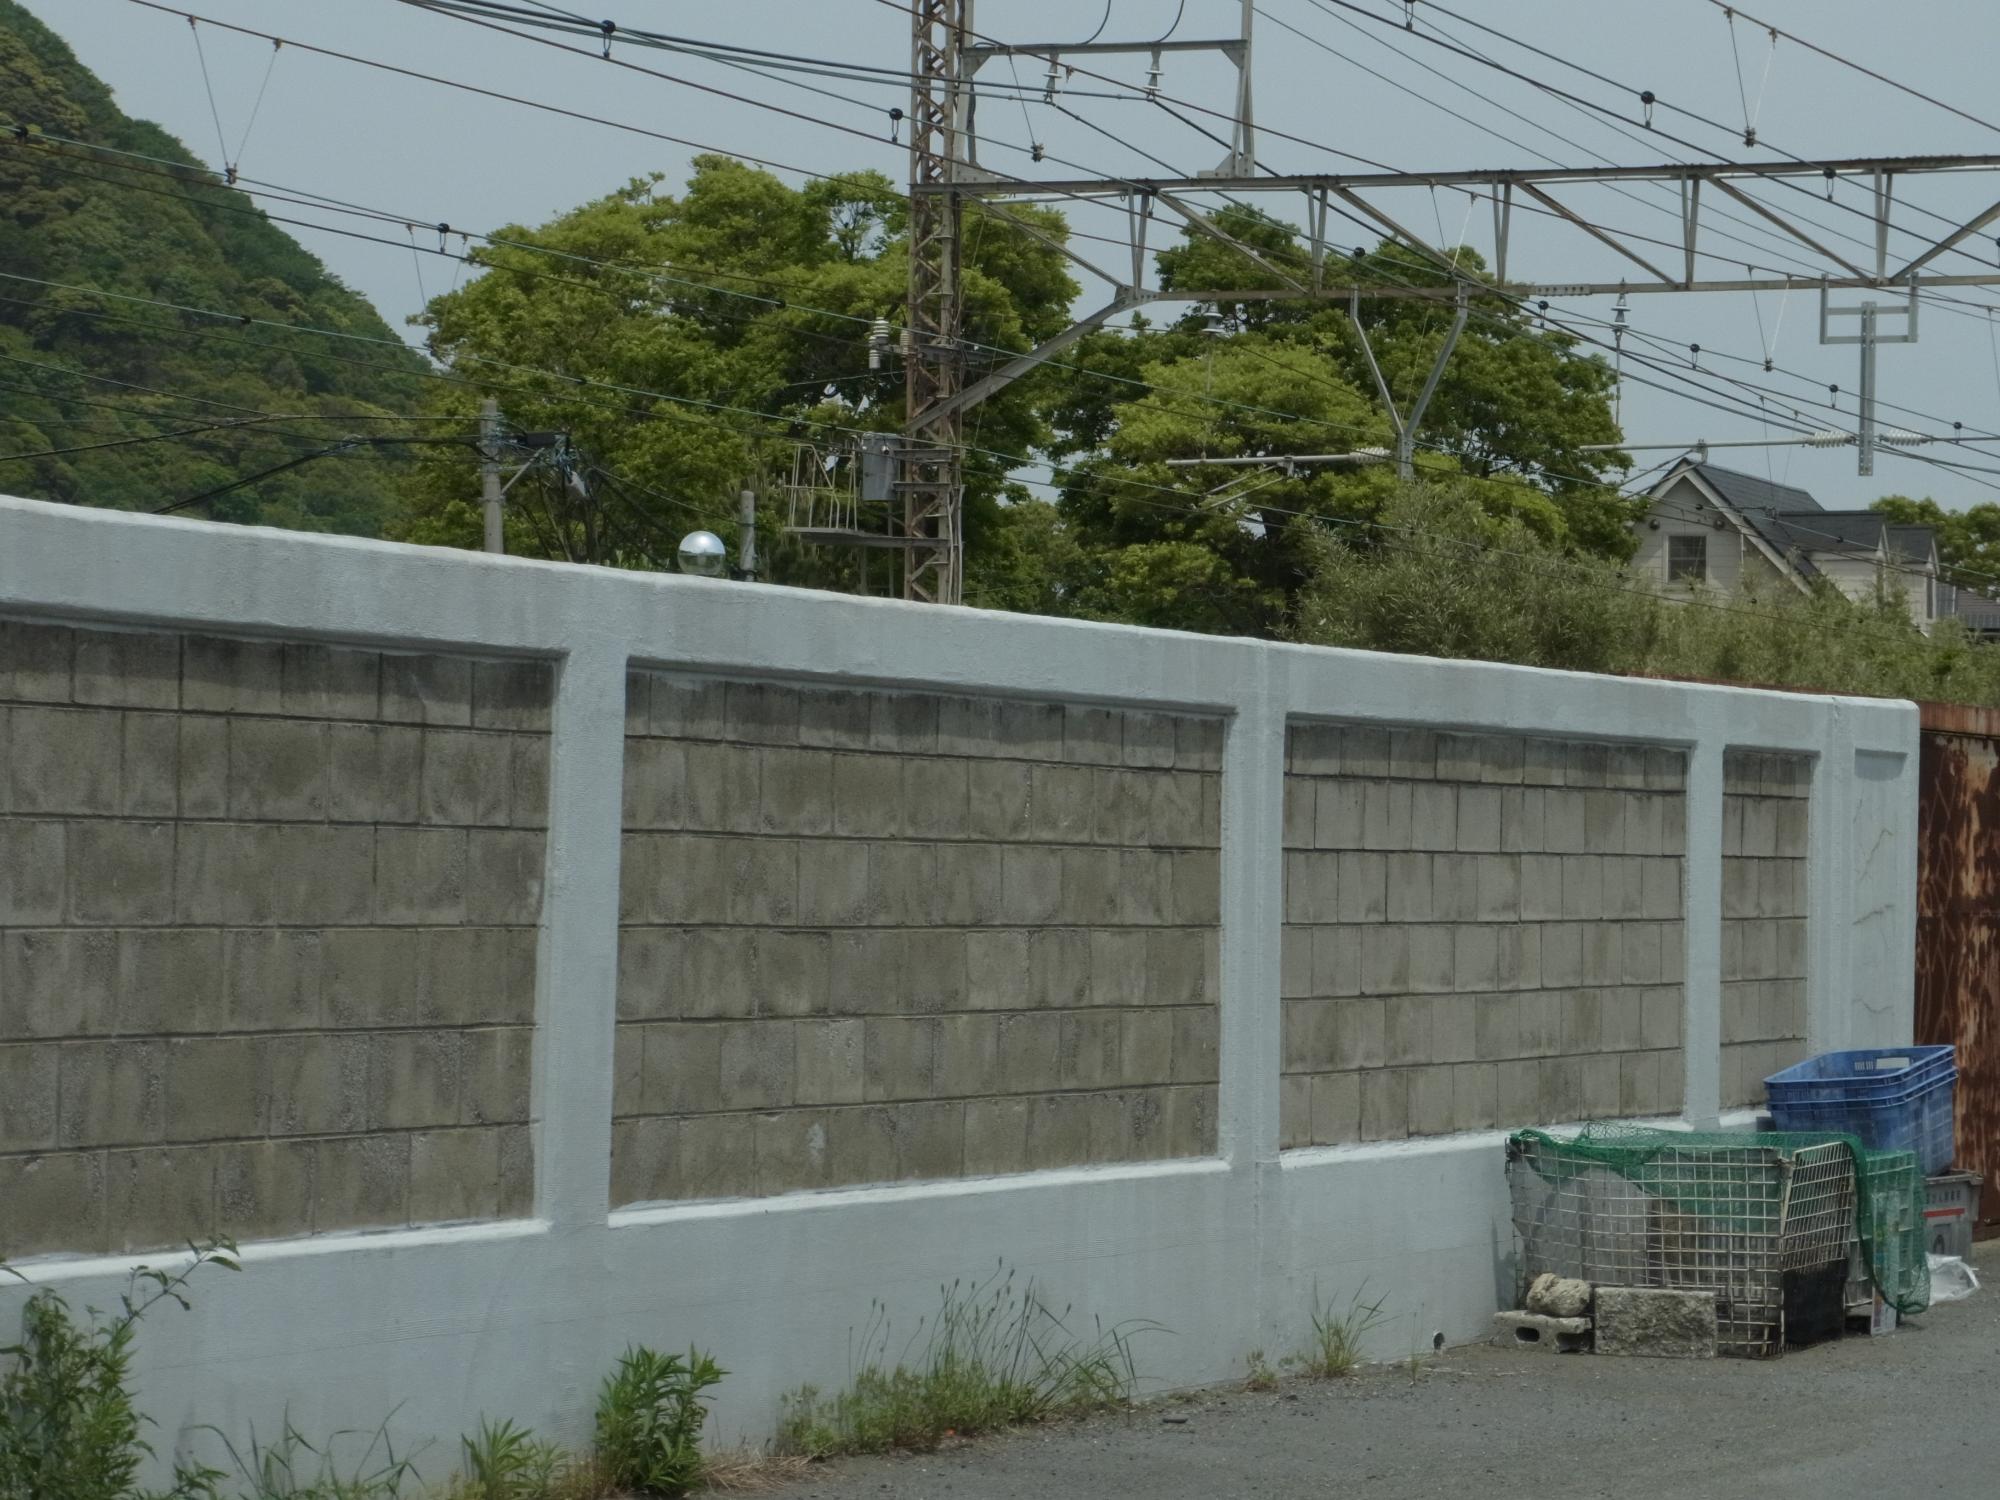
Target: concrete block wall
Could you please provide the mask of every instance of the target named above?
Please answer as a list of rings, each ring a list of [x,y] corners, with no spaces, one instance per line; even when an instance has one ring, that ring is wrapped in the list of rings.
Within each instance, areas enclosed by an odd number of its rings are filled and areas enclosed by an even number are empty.
[[[158,1249],[221,1233],[246,1241],[362,1227],[490,1218],[526,1212],[533,1178],[528,1122],[535,944],[546,820],[550,671],[548,665],[162,631],[116,631],[0,619],[0,1256]]]
[[[245,1146],[308,1165],[268,1180],[310,1193],[322,1143],[359,1141],[353,1156],[397,1162],[402,1142],[434,1130],[397,1113],[381,1129],[296,1130],[283,1112],[257,1114],[258,1130],[182,1141],[151,1138],[153,1122],[198,1104],[206,1131],[245,1127],[218,1115],[244,1091],[211,1089],[204,1071],[159,1075],[159,1087],[62,1092],[62,1057],[51,1085],[45,1046],[129,1041],[164,1058],[177,1043],[459,1036],[460,1072],[379,1074],[402,1097],[465,1109],[464,1037],[528,1015],[523,1000],[463,1028],[427,1013],[409,1025],[356,1022],[327,997],[344,992],[328,944],[350,928],[396,937],[499,927],[523,942],[534,926],[531,1068],[508,1073],[510,1122],[533,1144],[531,1200],[520,1168],[489,1222],[455,1204],[316,1219],[307,1201],[249,1228],[242,1274],[197,1287],[191,1308],[149,1318],[137,1350],[133,1386],[161,1456],[145,1482],[164,1483],[180,1450],[216,1456],[210,1423],[240,1440],[289,1420],[300,1432],[372,1431],[387,1418],[402,1449],[438,1480],[477,1421],[500,1413],[575,1446],[587,1445],[599,1381],[629,1343],[712,1349],[731,1373],[717,1392],[714,1430],[755,1442],[769,1433],[780,1396],[806,1382],[838,1390],[852,1373],[852,1329],[877,1314],[911,1328],[936,1308],[937,1287],[1002,1263],[1080,1317],[1159,1320],[1174,1331],[1138,1354],[1150,1389],[1239,1377],[1248,1350],[1295,1349],[1310,1309],[1364,1287],[1391,1311],[1368,1352],[1396,1358],[1487,1330],[1498,1296],[1513,1283],[1497,1129],[1281,1150],[1299,1070],[1287,1067],[1284,1010],[1299,999],[1507,1000],[1552,988],[1458,990],[1458,928],[1482,974],[1490,934],[1497,982],[1503,932],[1537,928],[1546,973],[1548,928],[1667,918],[1527,915],[1527,851],[1478,847],[1492,791],[1542,791],[1545,858],[1670,858],[1590,852],[1591,831],[1640,795],[1684,799],[1680,1114],[1698,1126],[1722,1118],[1725,755],[1733,748],[1810,757],[1808,1049],[1907,1043],[1912,1033],[1918,719],[1912,705],[1518,669],[1157,632],[165,519],[0,498],[0,618],[61,622],[56,632],[14,631],[0,656],[0,933],[52,934],[91,985],[23,989],[0,967],[0,1225],[17,1234],[17,1215],[89,1231],[36,1237],[0,1277],[0,1337],[41,1287],[57,1289],[73,1306],[113,1306],[136,1260],[159,1252],[117,1249],[107,1226],[146,1215],[123,1197],[114,1210],[109,1165],[191,1145],[224,1157]],[[968,993],[974,937],[1034,931],[1045,919],[849,921],[839,912],[805,915],[817,881],[794,887],[792,916],[779,905],[793,858],[832,861],[839,845],[885,852],[881,895],[917,900],[913,863],[942,870],[942,851],[998,849],[1004,919],[1009,854],[1057,849],[1052,900],[1069,901],[1064,858],[1096,897],[1087,930],[1126,937],[1124,855],[1152,852],[1152,837],[1099,844],[1097,771],[1182,771],[1179,722],[1222,724],[1213,1140],[1199,1154],[618,1206],[636,1190],[613,1168],[620,1032],[648,1025],[861,1022],[863,1100],[827,1109],[939,1102],[866,1098],[868,1023],[1084,1015],[1151,1005],[903,1012],[945,992],[883,970],[898,1009],[620,1019],[621,865],[628,782],[628,674],[636,663],[727,684],[798,686],[803,736],[808,694],[868,699],[868,744],[857,719],[838,746],[772,742],[789,719],[786,697],[723,694],[723,738],[654,732],[651,701],[634,760],[687,754],[689,799],[705,775],[728,774],[719,806],[759,826],[668,827],[677,814],[660,778],[635,775],[631,817],[650,841],[707,840],[735,857],[690,866],[699,879],[642,886],[647,901],[725,901],[723,915],[666,916],[630,924],[748,939],[754,1002],[819,994],[795,963],[825,935],[914,933],[963,939]],[[126,1039],[72,1016],[71,992],[135,1008],[142,1021],[154,987],[116,984],[184,929],[197,948],[218,933],[226,981],[236,933],[311,948],[317,934],[320,967],[304,970],[315,1026],[288,1028],[246,1011],[231,1027],[188,1036],[144,1028]],[[1452,931],[1452,989],[1287,995],[1291,927]],[[865,763],[864,777],[894,782],[905,819],[964,766],[970,836],[802,827],[815,801],[775,752],[810,750]],[[1287,724],[1428,728],[1522,742],[1520,782],[1509,761],[1475,774],[1441,738],[1429,779],[1326,759],[1288,774]],[[456,734],[501,734],[526,758],[513,795],[547,775],[546,843],[523,843],[497,884],[472,879],[471,839],[485,830],[540,838],[486,795],[492,776],[447,774]],[[1528,743],[1611,737],[1685,759],[1680,792],[1529,780]],[[308,718],[303,704],[322,700],[330,729],[325,813],[315,779],[259,774],[232,805],[232,735],[242,725],[246,772],[258,734]],[[528,659],[554,666],[544,759],[538,716],[506,725],[478,723],[480,667],[470,671],[469,695],[396,683],[450,681],[461,663]],[[942,737],[947,705],[1065,705],[1060,755],[1052,734],[1036,756],[954,747]],[[331,743],[424,739],[414,762],[418,801],[365,812],[340,790],[352,777]],[[205,698],[195,639],[279,640],[276,712],[264,695]],[[101,712],[98,732],[37,755],[24,776],[94,809],[18,805],[22,713]],[[1340,810],[1344,786],[1385,784],[1358,842],[1320,847],[1296,838],[1300,779]],[[1034,779],[1044,771],[1091,770],[1089,838],[1036,831]],[[373,688],[342,709],[338,698],[302,697],[319,642],[379,652]],[[64,1099],[136,1100],[135,1143],[61,1144]],[[973,820],[975,778],[1028,771],[1031,805],[1026,839]],[[1286,858],[1333,856],[1333,918],[1286,923]],[[938,748],[875,742],[876,699],[938,703]],[[1341,914],[1340,856],[1383,855],[1381,920]],[[1389,912],[1388,855],[1428,856],[1430,919]],[[225,885],[264,903],[179,920],[179,897],[230,864],[248,877]],[[139,702],[106,701],[103,664],[122,649],[163,663]],[[175,856],[164,867],[176,886],[168,922],[140,915],[164,839]],[[421,945],[381,948],[399,965],[396,995],[426,993]],[[760,1069],[773,1053],[734,1049],[734,1071],[682,1076],[762,1087]],[[1485,917],[1511,908],[1506,865],[1482,865],[1494,853],[1522,856],[1519,921]],[[149,715],[175,721],[169,777],[157,768],[167,737],[127,734]],[[199,1151],[188,1195],[198,1209],[222,1198]],[[466,837],[464,908],[451,859],[410,859]],[[355,829],[374,842],[365,895],[353,895]],[[1549,793],[1583,794],[1583,845],[1568,797],[1547,839]],[[165,825],[106,856],[113,824]],[[982,885],[939,877],[937,903],[969,901]],[[733,1110],[757,1127],[818,1105]],[[481,993],[513,997],[527,955]],[[1484,1045],[1506,1038],[1507,1005],[1489,1007]],[[1396,977],[1397,939],[1378,936],[1372,956]],[[969,1117],[1006,1091],[948,1096]],[[1070,759],[1070,713],[1098,759]],[[205,865],[185,867],[180,852],[225,839]],[[1375,1071],[1411,1078],[1439,1064],[1385,1062]],[[664,959],[655,976],[701,973],[689,959]],[[1149,726],[1175,721],[1174,762]],[[1438,865],[1472,886],[1448,885],[1437,917]],[[314,1089],[275,1087],[260,1111]],[[1174,855],[1216,848],[1204,808],[1202,838]],[[1496,1119],[1501,1065],[1546,1059],[1494,1055]],[[1152,745],[1153,763],[1132,764],[1126,748]],[[474,890],[512,891],[500,912]],[[1444,844],[1442,799],[1451,791],[1451,843]],[[884,707],[885,734],[911,726]],[[212,752],[188,758],[183,730]]]
[[[1683,1095],[1685,756],[1664,748],[1398,727],[1292,722],[1286,741],[1281,1145],[1303,1147],[1582,1119],[1678,1113]]]
[[[1725,755],[1722,840],[1721,1017],[1721,1093],[1724,1106],[1756,1106],[1765,1103],[1764,1078],[1808,1056],[1807,958],[1808,954],[1808,824],[1813,761],[1807,756],[1732,750]]]
[[[612,1202],[775,1195],[802,1189],[1209,1155],[1216,1145],[1220,719],[1077,705],[635,672],[628,680]]]

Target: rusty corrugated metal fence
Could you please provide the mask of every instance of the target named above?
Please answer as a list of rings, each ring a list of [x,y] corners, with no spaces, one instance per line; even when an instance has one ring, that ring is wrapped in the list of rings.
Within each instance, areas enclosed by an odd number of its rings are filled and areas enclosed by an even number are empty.
[[[1915,1041],[1956,1046],[1959,1077],[1956,1093],[1958,1165],[1985,1175],[1980,1217],[1986,1223],[2000,1222],[2000,710],[1930,703],[1921,705],[1920,783]]]

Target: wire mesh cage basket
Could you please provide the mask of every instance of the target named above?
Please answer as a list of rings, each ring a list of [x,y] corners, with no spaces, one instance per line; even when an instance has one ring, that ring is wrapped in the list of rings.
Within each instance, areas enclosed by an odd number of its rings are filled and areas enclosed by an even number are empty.
[[[1521,1286],[1545,1271],[1602,1285],[1713,1292],[1718,1302],[1718,1352],[1745,1358],[1781,1354],[1786,1340],[1787,1274],[1834,1268],[1834,1284],[1843,1281],[1856,1228],[1854,1155],[1838,1138],[1809,1143],[1755,1136],[1595,1128],[1568,1138],[1527,1130],[1509,1137],[1507,1166],[1513,1219],[1520,1242]]]

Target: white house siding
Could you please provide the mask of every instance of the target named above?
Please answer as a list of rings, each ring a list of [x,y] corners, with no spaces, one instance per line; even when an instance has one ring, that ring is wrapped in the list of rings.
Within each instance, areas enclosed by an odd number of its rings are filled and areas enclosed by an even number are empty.
[[[1638,531],[1639,545],[1633,564],[1635,573],[1663,587],[1668,584],[1669,537],[1704,535],[1707,539],[1707,586],[1718,593],[1734,593],[1745,580],[1745,551],[1750,551],[1761,564],[1762,560],[1737,526],[1726,520],[1719,531],[1712,524],[1718,513],[1694,483],[1683,477],[1656,502]],[[1768,565],[1755,569],[1749,581],[1759,588],[1773,579]]]

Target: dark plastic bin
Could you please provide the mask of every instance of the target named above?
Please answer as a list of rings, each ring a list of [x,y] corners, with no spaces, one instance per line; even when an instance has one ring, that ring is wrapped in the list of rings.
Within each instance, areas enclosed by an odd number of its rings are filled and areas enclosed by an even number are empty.
[[[1831,1131],[1855,1135],[1871,1150],[1914,1151],[1926,1176],[1948,1171],[1954,1155],[1953,1094],[1957,1074],[1951,1046],[1915,1046],[1902,1048],[1850,1050],[1823,1054],[1766,1078],[1767,1100],[1776,1129],[1784,1131]]]

